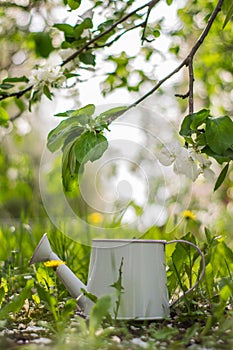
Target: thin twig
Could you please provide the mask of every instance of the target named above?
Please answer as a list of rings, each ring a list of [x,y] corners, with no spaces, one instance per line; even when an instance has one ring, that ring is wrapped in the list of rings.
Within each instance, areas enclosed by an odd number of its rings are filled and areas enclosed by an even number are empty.
[[[0,100],[3,100],[7,98],[14,97],[18,98],[22,97],[25,93],[30,92],[33,87],[33,85],[32,85],[28,87],[23,90],[17,91],[19,92],[15,92],[8,94],[3,94],[0,96]]]
[[[95,48],[100,48],[109,47],[122,37],[124,35],[130,31],[143,26],[144,25],[144,21],[143,23],[141,23],[132,27],[127,29],[121,33],[117,35],[114,39],[102,45],[95,44],[94,47]]]
[[[144,42],[144,41],[146,38],[146,31],[149,18],[151,10],[152,10],[152,7],[149,7],[147,13],[146,18],[143,24],[143,31],[141,39],[142,46]]]
[[[63,66],[74,59],[84,51],[89,48],[92,44],[96,42],[114,29],[120,24],[124,22],[129,18],[141,10],[147,7],[152,7],[161,0],[153,0],[139,7],[127,14],[117,21],[110,27],[107,30],[88,41],[87,43],[62,62],[61,66]]]
[[[22,112],[20,112],[10,118],[11,123],[12,122],[16,120],[17,119],[22,116]]]
[[[183,94],[175,94],[175,97],[178,97],[182,99],[185,99],[189,97],[189,90],[187,93]]]

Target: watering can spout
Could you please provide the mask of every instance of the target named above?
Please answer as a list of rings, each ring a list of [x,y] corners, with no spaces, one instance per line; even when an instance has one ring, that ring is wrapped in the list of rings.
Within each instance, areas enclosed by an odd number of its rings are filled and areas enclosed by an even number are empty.
[[[54,261],[59,261],[56,268],[56,273],[58,277],[73,298],[78,299],[79,306],[83,308],[85,302],[85,298],[82,294],[81,289],[86,289],[86,286],[79,279],[52,250],[46,233],[45,233],[38,244],[30,261],[30,265],[36,263],[41,262]]]

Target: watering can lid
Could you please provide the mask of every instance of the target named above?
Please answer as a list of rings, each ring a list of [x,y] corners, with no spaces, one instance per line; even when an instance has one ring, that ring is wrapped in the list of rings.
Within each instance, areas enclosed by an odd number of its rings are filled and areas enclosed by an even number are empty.
[[[136,239],[137,238],[129,239],[99,239],[97,238],[92,240],[94,242],[103,242],[124,243],[156,243],[165,244],[168,242],[165,240],[152,240]]]

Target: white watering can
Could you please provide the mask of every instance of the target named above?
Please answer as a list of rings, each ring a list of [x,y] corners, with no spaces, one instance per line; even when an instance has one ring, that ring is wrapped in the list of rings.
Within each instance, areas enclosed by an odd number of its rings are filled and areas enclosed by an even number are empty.
[[[72,297],[76,298],[79,305],[83,309],[85,314],[88,315],[93,304],[89,297],[84,297],[82,289],[98,297],[106,294],[112,296],[112,307],[110,314],[119,319],[141,320],[162,319],[169,316],[169,306],[173,305],[178,301],[176,301],[169,305],[168,294],[166,283],[165,246],[172,243],[184,243],[196,248],[202,259],[202,271],[198,280],[192,287],[183,294],[183,296],[188,294],[196,287],[203,277],[205,272],[205,261],[203,253],[196,245],[191,242],[183,240],[174,240],[169,242],[161,240],[119,239],[94,239],[93,241],[87,286],[85,286],[69,268],[63,263],[56,268],[56,274],[69,292]],[[37,247],[30,261],[30,264],[54,260],[62,261],[52,250],[46,234],[44,234]],[[119,307],[116,316],[114,310],[119,300]],[[118,289],[115,287],[118,280]]]

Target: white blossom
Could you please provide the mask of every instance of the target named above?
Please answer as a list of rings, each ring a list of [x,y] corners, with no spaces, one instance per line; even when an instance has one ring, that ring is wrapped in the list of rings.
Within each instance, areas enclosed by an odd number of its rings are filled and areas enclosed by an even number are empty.
[[[173,165],[174,172],[177,174],[184,174],[193,181],[197,179],[200,174],[203,174],[208,180],[212,181],[214,177],[214,172],[210,169],[211,161],[203,155],[192,148],[184,148],[180,143],[176,141],[177,142],[172,142],[163,147],[158,157],[160,163],[166,166]]]
[[[199,175],[200,173],[196,163],[189,153],[187,149],[183,148],[182,148],[178,154],[176,156],[174,163],[174,169],[175,173],[179,174],[183,174],[185,175],[193,181],[195,181]]]
[[[54,86],[58,87],[62,86],[62,85],[66,79],[62,70],[62,66],[52,66],[44,67],[46,66],[41,66],[36,69],[33,69],[31,73],[31,77],[30,82],[34,87],[34,89],[38,88],[43,85],[46,84],[50,86]]]
[[[203,170],[203,174],[206,179],[211,182],[215,181],[214,180],[215,173],[209,168],[204,168]]]
[[[75,50],[74,50],[70,48],[66,48],[68,49],[64,49],[59,52],[59,54],[63,62],[65,60],[73,54],[74,54]]]
[[[163,147],[159,155],[158,156],[159,161],[165,166],[168,166],[172,164],[176,158],[178,143],[174,142],[176,143],[171,143]]]

